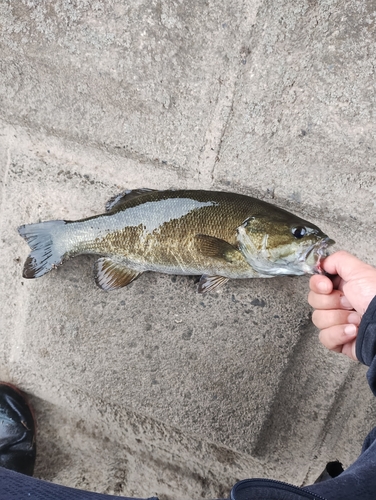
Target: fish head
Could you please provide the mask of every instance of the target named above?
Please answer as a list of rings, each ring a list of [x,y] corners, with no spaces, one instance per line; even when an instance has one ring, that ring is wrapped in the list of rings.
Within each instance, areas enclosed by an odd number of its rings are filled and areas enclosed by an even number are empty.
[[[328,249],[334,242],[316,226],[309,222],[283,211],[282,214],[254,216],[248,218],[237,229],[237,237],[240,250],[251,267],[262,276],[317,274],[323,274],[322,261],[328,254]]]

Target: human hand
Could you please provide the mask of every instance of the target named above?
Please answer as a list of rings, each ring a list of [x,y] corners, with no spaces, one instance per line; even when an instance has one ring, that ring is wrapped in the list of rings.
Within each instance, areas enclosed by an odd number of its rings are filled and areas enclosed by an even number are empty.
[[[352,359],[356,360],[355,347],[357,333],[361,318],[369,304],[376,294],[376,269],[344,251],[340,251],[331,255],[324,260],[322,266],[327,273],[335,276],[333,281],[323,275],[313,275],[310,280],[310,291],[308,297],[308,302],[315,310],[312,316],[312,321],[320,330],[319,339],[329,349],[335,352],[343,353]]]

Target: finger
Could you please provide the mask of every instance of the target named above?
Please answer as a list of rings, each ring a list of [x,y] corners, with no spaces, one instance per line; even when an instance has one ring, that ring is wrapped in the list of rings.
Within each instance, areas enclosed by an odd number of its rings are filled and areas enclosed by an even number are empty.
[[[356,359],[355,354],[352,350],[352,346],[350,347],[343,347],[354,342],[355,342],[358,330],[355,325],[337,325],[330,328],[327,328],[320,331],[319,338],[322,344],[327,348],[335,352],[342,352],[345,350],[348,356],[349,351],[353,354],[352,359]]]
[[[308,297],[308,302],[313,308],[326,310],[331,309],[343,309],[352,310],[353,308],[351,304],[346,297],[341,291],[337,290],[333,290],[331,294],[325,295],[311,291],[309,292]]]
[[[346,281],[350,278],[352,273],[360,266],[358,265],[364,266],[364,263],[350,253],[343,251],[339,251],[332,254],[325,258],[322,265],[325,271],[333,275],[339,275],[342,279]]]
[[[356,354],[356,337],[355,339],[343,345],[342,349],[342,353],[355,361],[358,361]]]
[[[315,293],[327,294],[331,293],[333,289],[337,289],[343,292],[343,286],[346,282],[338,275],[333,276],[330,278],[323,275],[313,275],[310,279],[310,286],[311,290],[317,292]]]
[[[316,293],[325,294],[329,294],[332,292],[333,288],[333,284],[329,278],[323,275],[313,275],[310,279],[309,285],[311,290]]]
[[[346,310],[322,310],[318,309],[313,312],[312,317],[312,321],[318,329],[324,329],[339,325],[347,324],[352,325],[359,326],[361,320],[360,316],[357,312],[353,311],[350,312]]]

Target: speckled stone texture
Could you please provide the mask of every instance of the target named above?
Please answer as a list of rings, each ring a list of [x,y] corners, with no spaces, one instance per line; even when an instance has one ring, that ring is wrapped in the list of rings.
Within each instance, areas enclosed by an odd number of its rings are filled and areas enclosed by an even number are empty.
[[[365,368],[338,355],[330,354],[319,344],[307,301],[308,277],[229,281],[222,289],[204,296],[197,294],[193,278],[146,273],[125,289],[105,294],[94,285],[91,256],[77,257],[37,281],[22,279],[22,267],[29,250],[16,231],[20,224],[51,219],[74,219],[101,213],[107,200],[124,189],[140,187],[231,190],[268,200],[317,224],[343,248],[375,265],[376,168],[375,73],[376,8],[373,1],[334,1],[160,0],[108,1],[0,1],[0,253],[0,285],[1,317],[0,376],[29,393],[38,417],[39,443],[36,476],[49,480],[94,491],[140,496],[159,495],[161,499],[217,498],[227,496],[234,481],[259,475],[305,485],[317,477],[329,460],[339,459],[347,467],[360,451],[362,440],[376,421],[376,405],[365,381]]]

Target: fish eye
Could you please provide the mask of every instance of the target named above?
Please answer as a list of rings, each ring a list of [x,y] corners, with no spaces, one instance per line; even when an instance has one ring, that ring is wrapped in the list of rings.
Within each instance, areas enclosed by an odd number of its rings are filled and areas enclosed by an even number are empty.
[[[293,227],[291,231],[294,237],[298,239],[300,239],[304,237],[307,233],[307,229],[303,226],[295,226],[297,227]]]

